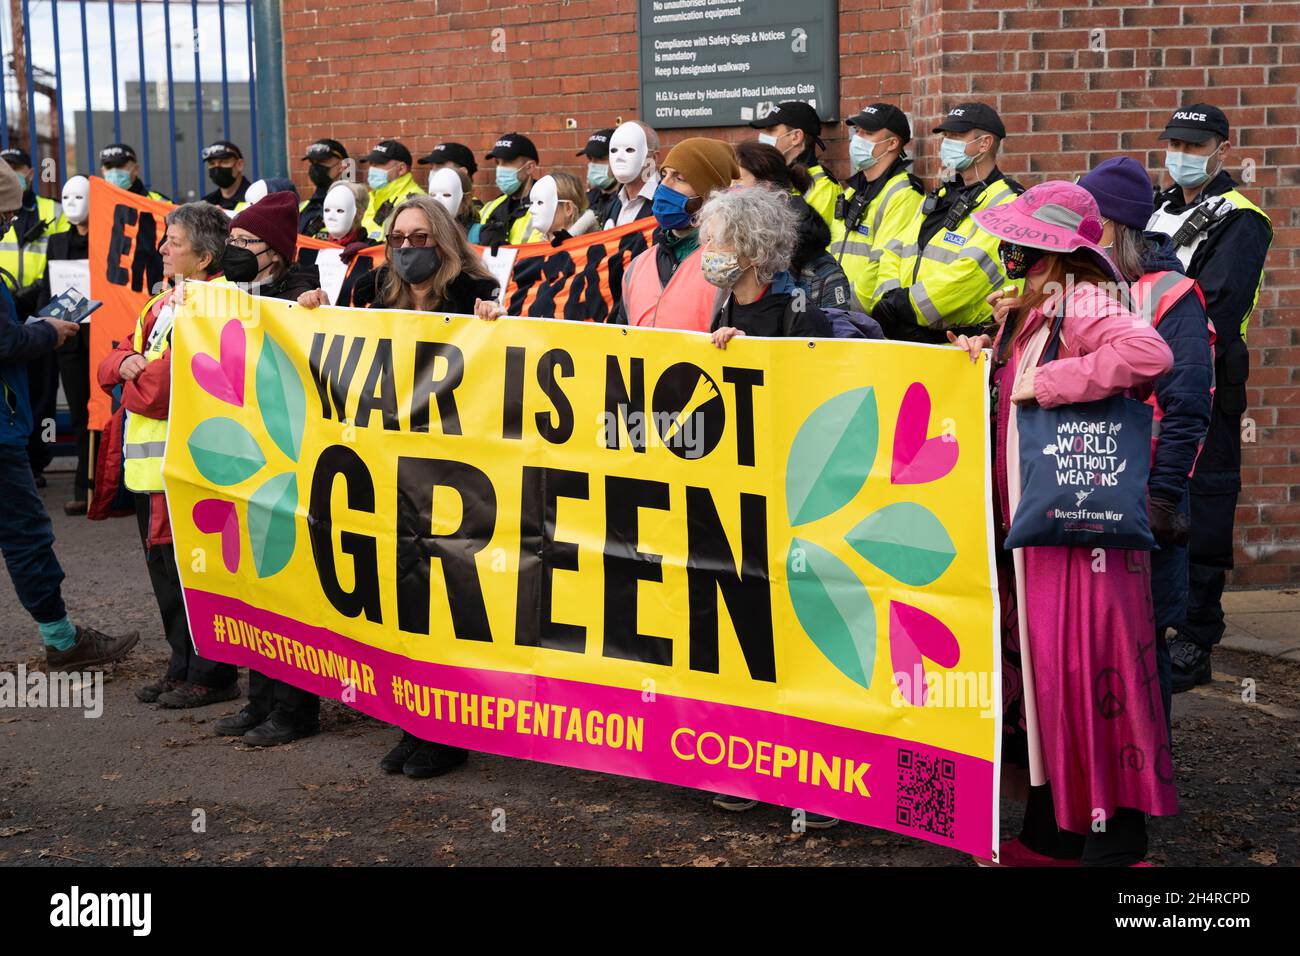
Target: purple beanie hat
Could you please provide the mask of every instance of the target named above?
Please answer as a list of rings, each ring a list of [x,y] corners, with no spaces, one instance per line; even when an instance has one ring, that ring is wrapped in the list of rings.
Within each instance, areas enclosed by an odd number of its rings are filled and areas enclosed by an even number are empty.
[[[1138,230],[1145,229],[1154,211],[1153,187],[1147,172],[1139,162],[1129,157],[1117,157],[1103,162],[1080,179],[1078,184],[1087,190],[1095,199],[1102,217]]]

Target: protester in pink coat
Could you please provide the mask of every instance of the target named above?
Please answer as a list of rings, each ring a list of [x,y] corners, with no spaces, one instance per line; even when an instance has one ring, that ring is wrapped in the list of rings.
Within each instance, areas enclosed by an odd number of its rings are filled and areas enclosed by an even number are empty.
[[[1096,242],[1103,229],[1094,199],[1079,186],[1050,181],[1033,188],[1012,203],[974,214],[979,225],[1003,239],[999,252],[1010,278],[1024,278],[1024,293],[998,291],[990,297],[1000,327],[996,339],[949,335],[975,357],[982,348],[994,348],[996,512],[999,526],[998,555],[1004,630],[1004,790],[1029,772],[1026,811],[1021,837],[1003,844],[998,858],[1003,865],[1136,865],[1147,855],[1146,815],[1173,815],[1177,807],[1171,755],[1157,679],[1148,552],[1076,547],[1029,547],[1008,552],[1001,545],[1021,495],[1016,407],[1033,403],[1048,407],[1093,401],[1126,391],[1141,399],[1173,362],[1163,338],[1120,303],[1118,275]],[[1059,357],[1039,366],[1052,324],[1064,312]]]

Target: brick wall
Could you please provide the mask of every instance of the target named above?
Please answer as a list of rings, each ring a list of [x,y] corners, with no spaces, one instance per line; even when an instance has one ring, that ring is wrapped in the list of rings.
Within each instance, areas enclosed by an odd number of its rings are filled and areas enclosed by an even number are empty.
[[[1251,417],[1257,430],[1245,453],[1235,586],[1300,584],[1300,175],[1300,3],[1149,2],[1086,0],[840,0],[840,116],[874,100],[894,101],[911,113],[918,132],[959,99],[979,99],[997,106],[1009,131],[1001,166],[1028,186],[1048,178],[1072,178],[1106,157],[1128,153],[1159,174],[1164,153],[1154,136],[1177,105],[1202,99],[1226,110],[1234,129],[1233,174],[1252,166],[1246,192],[1272,215],[1276,235],[1259,309],[1252,323]],[[300,187],[307,187],[301,150],[319,135],[335,136],[358,153],[380,138],[400,138],[418,155],[442,139],[457,140],[483,153],[499,133],[516,129],[533,137],[545,166],[586,173],[575,154],[591,131],[637,115],[636,4],[631,0],[537,0],[513,4],[480,0],[378,0],[282,0],[289,142]],[[749,130],[666,130],[664,144],[702,133],[737,141]],[[919,138],[917,171],[928,178],[934,171],[934,136]],[[844,127],[828,137],[832,168],[847,171]],[[484,198],[493,194],[486,162],[476,181]]]

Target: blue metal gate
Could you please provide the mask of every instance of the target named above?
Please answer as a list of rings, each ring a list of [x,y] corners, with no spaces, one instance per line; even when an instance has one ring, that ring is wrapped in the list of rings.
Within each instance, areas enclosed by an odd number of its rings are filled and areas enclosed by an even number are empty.
[[[0,16],[0,58],[3,62],[3,94],[0,98],[0,147],[18,146],[30,152],[42,192],[55,197],[69,175],[98,172],[97,150],[111,142],[127,142],[136,149],[142,181],[178,201],[193,200],[208,190],[201,152],[211,140],[228,139],[240,145],[249,179],[283,174],[286,166],[278,0],[4,0],[7,16]]]

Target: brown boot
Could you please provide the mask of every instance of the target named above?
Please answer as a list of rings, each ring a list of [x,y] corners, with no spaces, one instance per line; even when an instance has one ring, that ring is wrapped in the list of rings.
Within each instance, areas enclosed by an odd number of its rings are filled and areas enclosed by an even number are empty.
[[[118,636],[106,635],[92,628],[77,626],[75,645],[63,652],[46,646],[47,667],[49,671],[71,671],[102,666],[120,660],[126,656],[139,640],[138,630]]]

